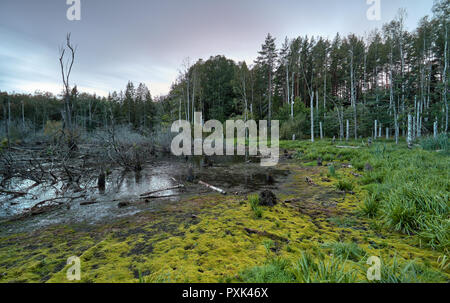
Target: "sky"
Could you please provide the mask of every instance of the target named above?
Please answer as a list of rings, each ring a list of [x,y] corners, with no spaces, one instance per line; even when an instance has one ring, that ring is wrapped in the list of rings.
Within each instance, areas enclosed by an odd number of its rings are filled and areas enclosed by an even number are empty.
[[[420,18],[431,14],[433,0],[380,0],[380,21],[369,21],[366,14],[372,0],[166,0],[81,0],[80,21],[67,20],[67,11],[71,6],[64,0],[0,0],[0,91],[21,93],[48,92],[58,94],[63,90],[59,62],[59,47],[63,45],[67,32],[71,33],[73,42],[77,47],[76,59],[71,78],[71,85],[76,84],[81,91],[107,96],[108,92],[124,90],[129,79],[135,83],[146,83],[153,96],[166,94],[177,77],[183,60],[189,57],[191,62],[217,55],[223,55],[237,61],[245,60],[248,64],[252,64],[268,32],[276,38],[279,47],[286,36],[290,38],[307,35],[318,35],[332,39],[338,31],[341,35],[353,33],[363,36],[375,28],[380,28],[395,17],[399,8],[406,8],[408,16],[406,22],[408,30],[414,30]]]

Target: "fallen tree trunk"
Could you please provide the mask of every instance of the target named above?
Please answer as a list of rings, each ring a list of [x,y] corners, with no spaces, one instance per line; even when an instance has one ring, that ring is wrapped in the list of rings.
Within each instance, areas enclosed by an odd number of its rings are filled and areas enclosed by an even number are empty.
[[[0,194],[12,195],[17,196],[24,196],[29,194],[25,192],[11,191],[3,189],[0,189]]]
[[[80,206],[83,206],[95,204],[98,202],[96,201],[88,201],[84,202],[82,202],[81,201]]]
[[[141,194],[140,197],[152,196],[150,195],[161,192],[166,191],[182,188],[184,188],[184,185],[180,185],[176,186],[164,189],[154,191]]]
[[[141,200],[154,199],[159,199],[173,197],[180,196],[180,194],[173,194],[173,195],[157,196],[151,196],[141,197]]]
[[[221,189],[211,185],[202,181],[199,181],[199,184],[203,185],[207,187],[224,195],[228,194],[225,192],[227,191],[225,191]]]
[[[354,149],[358,149],[361,147],[357,146],[336,146],[336,148],[343,148],[344,149],[345,148]]]

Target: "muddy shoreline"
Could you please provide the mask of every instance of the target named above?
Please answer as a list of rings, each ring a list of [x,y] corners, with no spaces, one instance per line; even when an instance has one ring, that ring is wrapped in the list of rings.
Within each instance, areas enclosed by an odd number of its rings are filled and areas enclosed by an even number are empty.
[[[110,223],[122,218],[129,217],[144,211],[158,211],[166,204],[176,204],[184,199],[210,194],[214,192],[197,182],[202,181],[207,182],[225,190],[230,195],[244,196],[249,193],[263,188],[267,189],[276,190],[278,184],[284,182],[289,175],[288,171],[275,168],[264,168],[259,165],[259,158],[254,158],[247,161],[242,157],[195,157],[182,159],[175,157],[161,157],[144,165],[141,172],[126,171],[117,167],[112,169],[106,177],[106,187],[103,191],[98,189],[95,177],[86,183],[83,193],[72,192],[61,199],[62,203],[54,206],[50,209],[39,214],[21,217],[29,208],[43,201],[58,197],[58,187],[54,185],[50,186],[42,185],[34,187],[27,195],[19,197],[3,196],[0,202],[0,236],[18,232],[26,232],[54,225],[88,224],[87,225]],[[10,191],[21,191],[24,187],[29,186],[30,182],[23,182],[12,187]],[[149,192],[155,192],[150,199],[144,199],[142,195]]]

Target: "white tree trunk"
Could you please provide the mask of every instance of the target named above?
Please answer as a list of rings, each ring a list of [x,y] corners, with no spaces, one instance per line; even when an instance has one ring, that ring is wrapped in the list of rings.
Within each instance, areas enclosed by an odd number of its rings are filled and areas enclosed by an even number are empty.
[[[350,140],[349,139],[349,120],[346,120],[346,141]]]
[[[319,123],[320,129],[320,138],[322,141],[323,137],[323,131],[322,122]]]
[[[8,98],[8,123],[10,126],[11,122],[11,102],[9,96]]]
[[[22,128],[25,129],[25,125],[24,110],[24,102],[22,99],[22,105],[21,103],[22,107]]]
[[[324,73],[324,99],[323,103],[324,117],[324,121],[326,117],[326,95],[327,83],[326,78],[327,80],[326,75],[326,70]]]
[[[436,120],[434,123],[434,128],[433,126],[434,132],[434,138],[436,139],[438,135],[438,123]]]
[[[407,131],[408,129],[407,136],[407,141],[408,145],[412,144],[413,138],[413,119],[411,114],[408,114],[408,124]]]
[[[357,138],[357,110],[356,105],[355,86],[354,76],[353,63],[353,48],[351,51],[351,68],[350,72],[351,78],[351,103],[353,108],[354,122],[354,131],[355,141]]]
[[[447,76],[448,62],[447,58],[448,46],[448,31],[447,24],[445,24],[445,38],[444,57],[444,61],[443,84],[443,99],[446,113],[445,124],[445,133],[449,132],[448,131],[448,115],[449,109],[448,111],[447,94]]]
[[[377,123],[379,121],[375,120],[374,125],[374,139],[376,139],[378,137],[377,132],[378,128]]]
[[[311,142],[314,142],[314,93],[312,90],[310,98],[310,105],[311,123]]]

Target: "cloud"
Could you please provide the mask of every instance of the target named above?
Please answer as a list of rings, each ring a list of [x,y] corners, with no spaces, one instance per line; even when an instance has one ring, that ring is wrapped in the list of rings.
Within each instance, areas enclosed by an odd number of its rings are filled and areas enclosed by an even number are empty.
[[[408,27],[413,29],[420,17],[430,13],[433,0],[382,0],[382,22],[370,22],[365,17],[368,6],[365,0],[348,0],[344,1],[326,0],[305,1],[299,0],[229,0],[225,1],[201,0],[132,0],[128,1],[114,0],[100,0],[92,1],[82,0],[82,20],[71,22],[66,19],[67,6],[64,1],[56,0],[29,1],[25,0],[1,0],[0,11],[0,90],[15,91],[28,89],[32,92],[37,89],[51,88],[54,93],[61,83],[58,62],[58,46],[62,44],[67,32],[72,32],[73,42],[79,46],[72,77],[73,83],[101,95],[110,91],[124,89],[128,80],[146,83],[151,89],[153,95],[165,94],[169,91],[171,84],[176,78],[180,64],[186,56],[194,61],[216,55],[224,55],[237,61],[245,60],[251,65],[267,33],[272,32],[280,46],[286,35],[291,38],[301,35],[320,35],[331,38],[338,32],[344,35],[353,32],[361,35],[391,19],[399,7],[407,7],[409,14]]]

